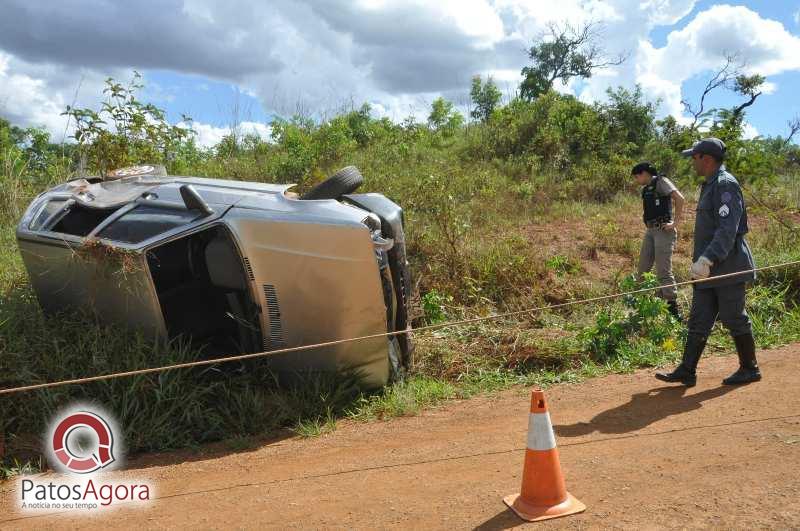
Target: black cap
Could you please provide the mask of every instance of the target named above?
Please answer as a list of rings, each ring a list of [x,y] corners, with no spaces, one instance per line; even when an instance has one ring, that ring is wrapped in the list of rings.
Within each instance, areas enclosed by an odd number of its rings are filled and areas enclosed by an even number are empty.
[[[724,158],[726,151],[725,143],[719,139],[714,137],[710,137],[699,140],[693,144],[692,148],[682,151],[681,154],[686,157],[690,157],[695,154],[703,154],[710,155],[720,160]]]
[[[657,170],[650,162],[642,162],[635,165],[632,170],[631,174],[636,175],[644,171],[649,173],[654,176],[659,174]]]

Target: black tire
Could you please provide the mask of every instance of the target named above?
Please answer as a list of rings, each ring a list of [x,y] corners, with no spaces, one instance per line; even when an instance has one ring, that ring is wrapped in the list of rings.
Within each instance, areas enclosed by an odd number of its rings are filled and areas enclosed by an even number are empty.
[[[306,200],[338,199],[343,195],[353,193],[363,182],[363,177],[355,166],[347,166],[314,187],[300,198]]]

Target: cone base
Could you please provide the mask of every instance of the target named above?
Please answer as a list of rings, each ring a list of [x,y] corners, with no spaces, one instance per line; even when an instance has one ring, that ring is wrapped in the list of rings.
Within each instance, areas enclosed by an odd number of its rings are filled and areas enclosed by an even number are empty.
[[[566,500],[557,505],[547,506],[536,506],[522,500],[519,494],[509,495],[503,499],[504,503],[518,515],[522,519],[528,521],[538,521],[561,517],[583,512],[586,508],[584,504],[572,496],[568,492]]]

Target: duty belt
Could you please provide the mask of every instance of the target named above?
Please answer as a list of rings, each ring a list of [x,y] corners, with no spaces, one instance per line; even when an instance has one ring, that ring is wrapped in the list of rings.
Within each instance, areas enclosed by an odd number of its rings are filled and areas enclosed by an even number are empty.
[[[646,220],[645,224],[647,228],[661,228],[662,226],[671,222],[671,220],[669,219],[661,218],[663,219],[659,219],[647,221]]]

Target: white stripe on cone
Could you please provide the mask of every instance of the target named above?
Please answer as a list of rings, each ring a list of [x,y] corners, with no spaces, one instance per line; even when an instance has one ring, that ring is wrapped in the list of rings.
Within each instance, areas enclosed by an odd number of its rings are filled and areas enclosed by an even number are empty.
[[[539,450],[544,451],[556,448],[556,443],[548,411],[543,413],[530,413],[527,443],[528,450]]]

